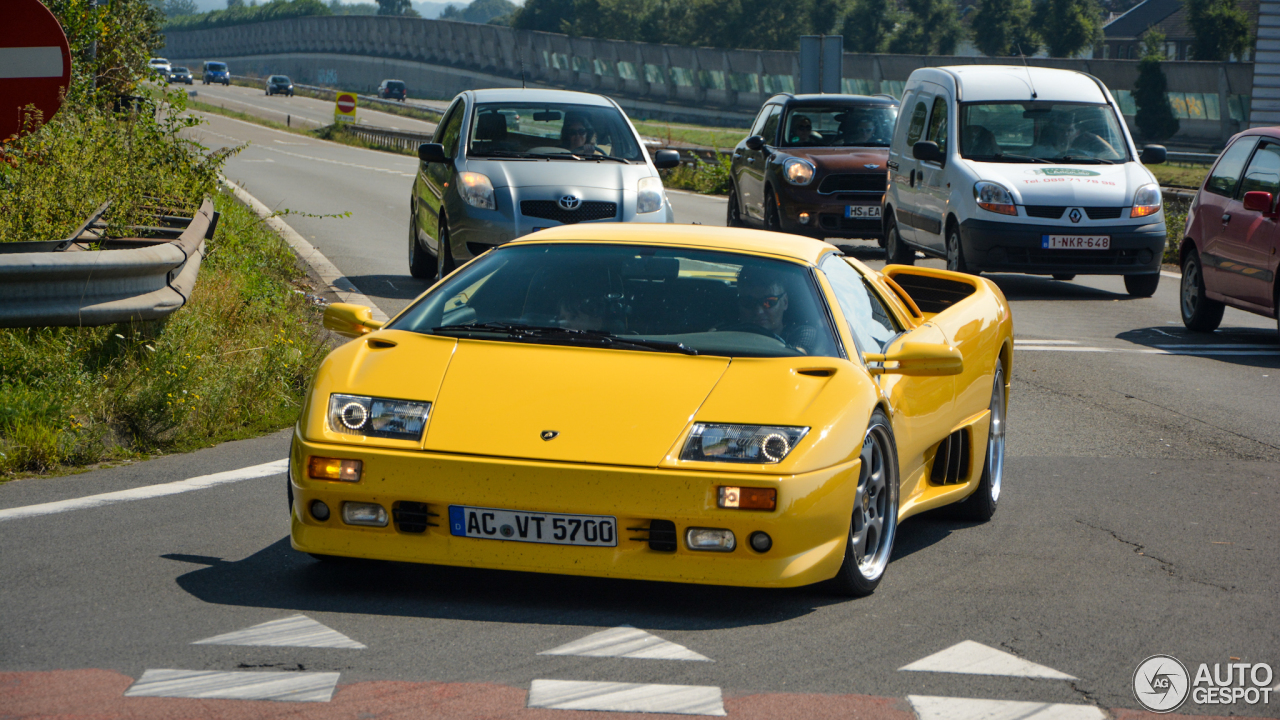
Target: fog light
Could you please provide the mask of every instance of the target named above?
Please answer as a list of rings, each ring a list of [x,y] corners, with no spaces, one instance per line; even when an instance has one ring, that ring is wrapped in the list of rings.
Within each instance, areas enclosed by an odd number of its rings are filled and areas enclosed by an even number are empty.
[[[801,212],[798,217],[799,223],[807,225],[810,220],[810,215],[806,212]]]
[[[333,480],[355,482],[360,480],[362,468],[362,461],[356,460],[320,457],[310,457],[308,464],[309,476],[314,479]]]
[[[1139,254],[1138,260],[1140,264],[1145,265],[1149,263],[1153,260],[1154,256],[1150,249],[1143,249]]]
[[[770,550],[772,546],[772,539],[766,532],[758,531],[751,534],[749,538],[749,542],[752,548],[758,552],[764,553]]]
[[[380,505],[372,503],[345,502],[342,509],[342,517],[345,524],[380,527],[385,527],[388,523],[388,515],[385,509]]]
[[[761,488],[724,486],[719,488],[718,504],[720,508],[743,509],[774,510],[776,506],[776,499],[777,491],[773,488]]]
[[[727,529],[697,528],[689,528],[686,533],[686,543],[690,550],[697,550],[727,552],[733,551],[736,546],[736,539],[732,531]]]
[[[313,500],[310,505],[310,510],[312,517],[321,522],[329,520],[330,515],[330,511],[326,504],[319,500]]]

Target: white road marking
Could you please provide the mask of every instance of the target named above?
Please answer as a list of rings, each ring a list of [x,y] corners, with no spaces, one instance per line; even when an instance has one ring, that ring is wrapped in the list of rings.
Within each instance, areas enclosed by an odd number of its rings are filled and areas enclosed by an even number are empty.
[[[241,162],[252,163],[274,163],[275,161],[269,158],[264,159],[242,159]]]
[[[185,480],[66,500],[0,510],[0,521],[53,514],[74,510],[93,508],[119,503],[178,494],[229,483],[281,474],[287,471],[288,459],[281,459],[276,461],[225,472],[191,478]]]
[[[1019,351],[1048,351],[1063,352],[1141,354],[1183,356],[1243,356],[1280,355],[1280,346],[1257,346],[1252,349],[1231,349],[1219,350],[1213,345],[1201,345],[1199,346],[1190,346],[1186,349],[1164,349],[1162,345],[1151,348],[1109,348],[1086,346],[1029,346],[1015,347]]]
[[[1015,346],[1026,345],[1078,345],[1078,341],[1062,340],[1043,340],[1021,339],[1015,339]]]
[[[292,617],[266,622],[241,630],[197,641],[191,644],[250,646],[300,647],[366,649],[366,646],[304,615],[299,614]]]
[[[924,696],[907,696],[908,700],[920,720],[1104,720],[1107,716],[1097,707],[1082,705]]]
[[[526,706],[557,709],[658,713],[722,716],[726,715],[720,688],[709,686],[695,686],[602,682],[543,680],[533,680]]]
[[[900,671],[917,671],[1004,676],[1049,679],[1074,680],[1074,677],[1053,669],[1018,657],[1012,654],[969,640],[967,640],[899,668]]]
[[[63,76],[63,59],[61,46],[40,46],[38,47],[8,47],[0,48],[0,79],[13,79],[59,77]]]
[[[222,176],[221,181],[228,186],[236,197],[253,209],[255,213],[284,238],[302,260],[308,264],[343,302],[371,307],[373,319],[384,322],[388,320],[387,315],[367,296],[360,292],[346,276],[316,248],[279,217],[273,215],[269,208],[234,182]]]
[[[701,661],[712,660],[681,645],[666,640],[631,626],[621,626],[615,628],[594,633],[578,640],[538,653],[542,655],[565,655],[595,657],[615,657]]]
[[[1180,280],[1182,276],[1180,273],[1176,273],[1162,270],[1160,273],[1163,276],[1172,278]]]
[[[394,175],[404,175],[403,170],[383,168],[296,153],[261,144],[251,144],[254,148],[295,158],[359,169]],[[199,131],[238,143],[245,143],[242,139],[224,135],[205,128]],[[234,118],[222,118],[224,119],[235,120]],[[349,148],[360,150],[363,148]]]
[[[167,669],[149,670],[123,693],[127,697],[155,697],[284,701],[291,702],[330,702],[340,675],[338,672],[317,673],[305,672],[242,672],[198,671]]]

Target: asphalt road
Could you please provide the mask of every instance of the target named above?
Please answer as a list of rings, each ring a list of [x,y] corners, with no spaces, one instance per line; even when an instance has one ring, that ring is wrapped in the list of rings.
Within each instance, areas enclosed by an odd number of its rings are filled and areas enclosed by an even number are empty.
[[[1154,298],[1129,300],[1119,278],[1082,278],[1070,283],[1013,275],[995,275],[1013,307],[1016,336],[1005,483],[999,512],[989,524],[973,525],[925,515],[903,524],[884,583],[872,597],[850,602],[814,589],[767,591],[571,578],[380,563],[324,565],[289,549],[283,475],[275,473],[176,494],[21,517],[16,509],[130,489],[170,488],[173,482],[276,461],[286,456],[288,432],[120,468],[0,485],[0,717],[94,714],[101,717],[593,717],[524,707],[554,680],[680,685],[716,689],[730,718],[980,717],[1126,717],[1139,707],[1132,690],[1134,671],[1145,657],[1169,653],[1195,673],[1199,663],[1267,663],[1280,668],[1280,522],[1279,346],[1273,320],[1228,310],[1220,333],[1207,337],[1184,334],[1177,313],[1177,278],[1166,277]],[[349,218],[285,218],[390,315],[426,287],[406,274],[407,210],[414,159],[337,146],[214,116],[197,134],[210,147],[249,142],[225,172],[269,206],[316,214],[352,212]],[[273,672],[301,679],[339,672],[337,692],[329,703],[132,698],[163,670]],[[619,626],[632,626],[699,654],[710,661],[538,654]],[[192,643],[302,614],[366,647],[284,647]],[[677,221],[723,224],[724,200],[672,192]],[[1183,705],[1180,714],[1280,717],[1280,697],[1267,704]],[[870,243],[854,242],[846,250],[876,266],[884,255]],[[924,672],[901,668],[949,649]]]
[[[268,97],[263,89],[232,85],[227,86],[195,84],[186,89],[196,92],[194,100],[246,113],[282,123],[296,124],[300,127],[317,127],[332,124],[335,105],[333,101],[323,100],[297,95],[291,96],[276,94]],[[379,127],[426,133],[434,132],[436,124],[414,118],[383,112],[357,104],[357,123]],[[440,103],[431,101],[430,106],[434,107]]]

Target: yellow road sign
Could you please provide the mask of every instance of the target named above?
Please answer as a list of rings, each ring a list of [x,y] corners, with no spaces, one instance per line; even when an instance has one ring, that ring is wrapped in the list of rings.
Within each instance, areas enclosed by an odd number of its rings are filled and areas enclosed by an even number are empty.
[[[334,118],[336,122],[356,122],[357,100],[357,96],[353,93],[339,92],[336,97]]]

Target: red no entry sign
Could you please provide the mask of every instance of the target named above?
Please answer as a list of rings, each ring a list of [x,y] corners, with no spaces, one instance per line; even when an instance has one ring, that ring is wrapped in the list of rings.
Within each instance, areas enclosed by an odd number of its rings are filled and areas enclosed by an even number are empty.
[[[20,130],[25,107],[34,105],[42,114],[46,123],[61,107],[62,95],[70,85],[71,63],[68,41],[57,19],[39,0],[0,0],[5,7],[0,25],[0,140],[14,135]]]
[[[356,97],[350,94],[341,94],[337,96],[337,101],[338,109],[343,113],[351,113],[356,107]]]

